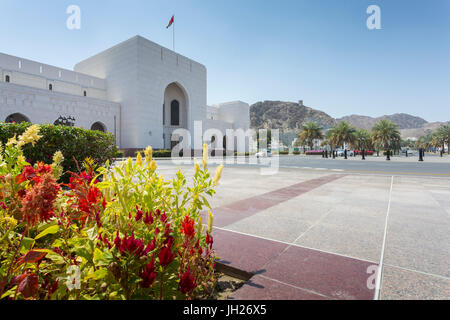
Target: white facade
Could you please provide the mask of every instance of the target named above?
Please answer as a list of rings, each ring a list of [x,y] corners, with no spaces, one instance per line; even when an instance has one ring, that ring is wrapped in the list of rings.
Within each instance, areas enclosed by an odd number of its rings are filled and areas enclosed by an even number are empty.
[[[249,130],[249,105],[242,102],[236,102],[207,106],[207,72],[205,66],[158,45],[140,36],[136,36],[75,65],[75,72],[0,53],[0,121],[5,121],[10,114],[19,113],[34,123],[53,123],[60,116],[74,116],[76,126],[90,129],[95,122],[100,122],[106,131],[115,134],[118,146],[124,149],[133,149],[144,148],[149,145],[156,149],[171,148],[171,134],[175,129],[184,128],[189,130],[194,139],[194,121],[202,121],[202,136],[208,129],[216,128],[225,135],[225,129],[238,129]]]

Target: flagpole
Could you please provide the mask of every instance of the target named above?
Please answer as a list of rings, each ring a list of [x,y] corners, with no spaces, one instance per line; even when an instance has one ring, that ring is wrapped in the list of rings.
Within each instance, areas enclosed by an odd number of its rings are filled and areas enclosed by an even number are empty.
[[[173,50],[175,53],[175,21],[174,19],[173,26]],[[173,16],[174,18],[174,15]]]

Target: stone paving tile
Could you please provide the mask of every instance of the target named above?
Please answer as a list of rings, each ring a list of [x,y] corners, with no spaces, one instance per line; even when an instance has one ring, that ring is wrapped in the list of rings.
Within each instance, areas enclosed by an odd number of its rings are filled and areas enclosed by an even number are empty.
[[[390,217],[388,227],[384,261],[388,264],[405,268],[443,276],[450,277],[450,237],[449,226],[444,223],[428,223],[421,220],[417,220],[398,217]]]
[[[256,275],[249,280],[246,284],[231,295],[228,299],[235,300],[325,300],[330,298],[318,294],[288,285],[263,277]]]
[[[267,240],[217,229],[213,229],[214,247],[215,250],[220,262],[222,263],[247,272],[254,273],[261,272],[261,268],[270,261],[279,255],[287,246],[286,244]]]
[[[220,207],[217,207],[213,209],[215,220],[215,226],[222,227],[250,216],[269,208],[275,206],[281,202],[284,202],[323,185],[343,177],[343,175],[333,175],[333,174],[302,182],[269,192],[246,199],[228,203]],[[206,217],[206,212],[203,212],[201,216]]]
[[[383,269],[383,275],[380,298],[384,300],[450,300],[450,279],[446,279],[401,269],[385,265]]]
[[[312,226],[312,223],[307,220],[282,216],[274,214],[270,215],[261,213],[238,221],[226,227],[229,230],[245,233],[257,236],[290,243],[296,240],[296,238],[307,230]]]
[[[331,298],[340,299],[358,299],[365,300],[374,298],[374,290],[368,289],[367,284],[368,277],[371,275],[367,273],[368,267],[375,264],[359,260],[299,247],[291,246],[278,257],[265,267],[266,272],[260,274],[268,278],[274,279],[293,286],[316,292]]]
[[[355,228],[351,228],[325,223],[320,223],[312,228],[299,239],[295,243],[302,246],[357,258],[369,261],[378,262],[380,258],[383,236],[383,232],[382,228],[379,228],[378,232],[367,229],[365,230],[359,230]]]

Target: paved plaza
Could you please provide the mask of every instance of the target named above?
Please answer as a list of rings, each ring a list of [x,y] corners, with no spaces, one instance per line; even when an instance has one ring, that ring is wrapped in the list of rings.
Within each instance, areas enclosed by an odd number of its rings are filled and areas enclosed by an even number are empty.
[[[410,173],[398,174],[368,174],[322,168],[280,168],[277,174],[265,176],[260,174],[260,168],[247,166],[226,166],[216,194],[211,202],[214,216],[214,245],[221,263],[252,274],[251,279],[232,295],[232,299],[450,299],[450,176],[428,176]],[[168,161],[158,161],[159,170],[166,178],[176,173],[177,167]],[[381,278],[377,283],[375,271],[382,264]],[[183,166],[189,177],[193,172],[192,166]]]

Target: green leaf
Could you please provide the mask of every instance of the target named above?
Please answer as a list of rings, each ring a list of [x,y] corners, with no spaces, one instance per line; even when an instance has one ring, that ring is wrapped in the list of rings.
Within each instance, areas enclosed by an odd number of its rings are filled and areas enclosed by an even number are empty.
[[[49,234],[54,234],[58,232],[59,231],[59,227],[58,225],[54,225],[49,227],[40,233],[35,237],[35,240],[37,240]]]
[[[96,248],[94,252],[94,255],[93,260],[96,265],[98,265],[104,258],[103,252],[98,248]]]
[[[63,257],[56,253],[52,252],[47,254],[46,258],[50,259],[53,262],[57,264],[64,264],[65,262],[63,258]]]
[[[95,280],[99,280],[105,278],[108,274],[108,270],[106,268],[102,268],[94,272],[94,278]]]
[[[35,243],[35,240],[31,238],[24,237],[22,241],[21,250],[20,248],[20,253],[24,254],[25,253],[32,249]]]
[[[52,247],[56,247],[57,248],[61,247],[64,243],[62,240],[58,239],[57,239],[52,243]]]

